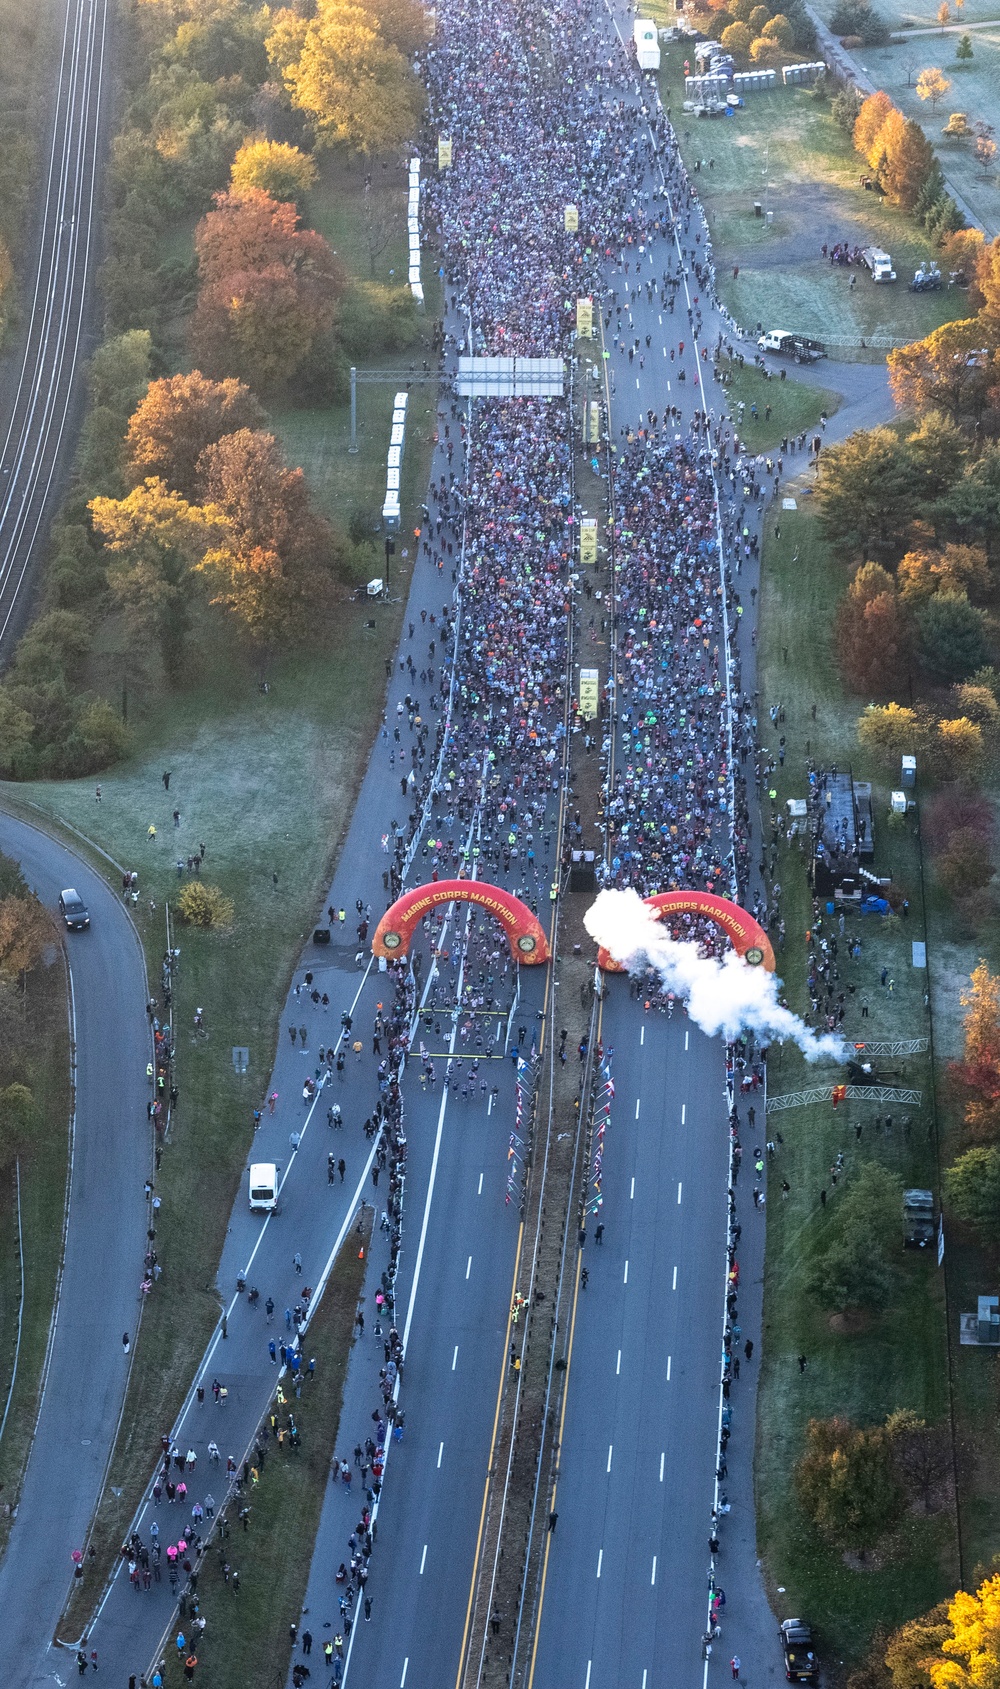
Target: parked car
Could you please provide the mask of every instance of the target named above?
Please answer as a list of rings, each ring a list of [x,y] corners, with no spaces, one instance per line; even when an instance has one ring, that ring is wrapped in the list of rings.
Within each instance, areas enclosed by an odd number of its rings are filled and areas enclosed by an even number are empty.
[[[781,1622],[780,1631],[786,1679],[793,1682],[816,1683],[818,1676],[818,1662],[814,1649],[811,1627],[801,1619],[793,1618]]]
[[[929,1190],[913,1188],[903,1192],[903,1228],[904,1248],[925,1248],[933,1243],[935,1236],[934,1194]]]
[[[75,889],[67,888],[61,892],[58,900],[59,908],[68,930],[80,930],[88,928],[90,924],[90,916],[84,901]]]

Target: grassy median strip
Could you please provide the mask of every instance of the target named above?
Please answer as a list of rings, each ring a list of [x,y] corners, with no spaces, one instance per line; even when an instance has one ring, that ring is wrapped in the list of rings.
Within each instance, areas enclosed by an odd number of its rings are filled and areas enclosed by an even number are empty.
[[[926,1512],[922,1503],[865,1559],[843,1554],[827,1544],[804,1516],[792,1478],[809,1419],[843,1415],[864,1426],[883,1422],[897,1408],[910,1408],[930,1425],[947,1425],[948,1391],[944,1288],[934,1253],[904,1252],[901,1213],[890,1295],[882,1308],[863,1314],[830,1315],[807,1287],[816,1260],[838,1234],[838,1208],[862,1167],[873,1160],[897,1174],[903,1186],[939,1187],[936,1159],[932,1078],[929,1054],[871,1057],[890,1085],[920,1091],[920,1106],[824,1101],[768,1115],[766,1134],[778,1149],[769,1171],[764,1327],[756,1473],[759,1539],[778,1616],[800,1613],[818,1627],[824,1656],[854,1662],[863,1654],[877,1622],[890,1628],[942,1598],[958,1581],[954,1500],[944,1480]],[[833,657],[832,616],[849,574],[822,539],[814,516],[782,511],[779,541],[768,526],[761,590],[761,733],[773,751],[785,737],[786,764],[765,787],[762,809],[769,814],[768,788],[773,783],[779,802],[807,795],[806,759],[874,780],[875,871],[892,877],[910,899],[908,918],[848,915],[841,935],[838,914],[821,909],[824,934],[838,938],[839,989],[847,989],[847,1040],[918,1040],[928,1038],[927,972],[913,967],[912,942],[924,938],[919,855],[912,820],[893,828],[888,824],[889,786],[899,782],[863,764],[853,729],[864,703],[844,694]],[[778,871],[787,936],[778,961],[791,1007],[808,1009],[806,932],[815,924],[805,856],[796,845],[780,847]],[[771,1098],[846,1079],[843,1067],[809,1065],[786,1046],[768,1066]],[[852,961],[846,950],[853,937],[862,940],[861,959]],[[772,729],[766,711],[777,703],[785,713]]]
[[[340,1252],[302,1348],[317,1363],[314,1379],[303,1383],[298,1398],[288,1380],[280,1387],[287,1400],[273,1409],[281,1426],[292,1412],[301,1439],[298,1449],[266,1439],[266,1460],[258,1482],[226,1509],[226,1535],[217,1534],[203,1559],[196,1594],[207,1626],[195,1649],[199,1664],[195,1681],[205,1678],[216,1689],[272,1689],[286,1680],[290,1659],[289,1623],[299,1623],[315,1538],[336,1443],[346,1375],[352,1347],[355,1317],[365,1274],[375,1211],[365,1206]],[[183,1661],[171,1643],[166,1664],[167,1685],[184,1683]],[[313,1658],[314,1676],[322,1676],[322,1635],[315,1635]],[[251,1509],[245,1532],[237,1514],[246,1504]],[[181,1628],[190,1635],[190,1621],[181,1619]]]
[[[0,1450],[0,1552],[5,1547],[33,1434],[63,1240],[71,1099],[69,1076],[69,1039],[65,971],[61,951],[48,967],[43,963],[30,972],[18,1008],[18,1044],[4,1051],[3,1068],[11,1072],[15,1061],[19,1082],[30,1088],[32,1099],[19,1152],[24,1299],[16,1377]],[[18,1318],[22,1287],[22,1270],[19,1258],[15,1162],[5,1158],[0,1184],[0,1418],[7,1406],[17,1345]]]

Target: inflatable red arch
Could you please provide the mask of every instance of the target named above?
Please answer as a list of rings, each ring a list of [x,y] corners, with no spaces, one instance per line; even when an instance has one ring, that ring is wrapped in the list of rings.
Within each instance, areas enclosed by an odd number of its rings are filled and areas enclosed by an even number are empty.
[[[686,891],[672,891],[648,897],[644,902],[661,917],[671,912],[700,914],[710,920],[728,936],[734,948],[748,964],[762,966],[768,971],[775,971],[776,963],[772,945],[767,933],[747,911],[729,900],[708,892]],[[598,955],[598,964],[604,971],[625,971],[623,964],[613,959],[608,950],[602,946]]]
[[[504,929],[513,959],[522,964],[533,965],[546,963],[549,959],[549,948],[543,929],[532,911],[520,900],[497,886],[480,881],[455,879],[433,882],[404,893],[382,917],[373,936],[372,949],[374,955],[390,960],[407,955],[414,930],[427,911],[443,903],[462,901],[476,903],[489,911]]]

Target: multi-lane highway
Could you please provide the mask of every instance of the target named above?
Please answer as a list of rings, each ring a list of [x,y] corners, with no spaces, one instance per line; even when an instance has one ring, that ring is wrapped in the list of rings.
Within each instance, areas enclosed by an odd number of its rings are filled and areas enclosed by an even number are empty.
[[[107,49],[110,20],[109,0],[66,0],[40,215],[37,256],[27,287],[27,330],[18,372],[10,384],[10,397],[0,423],[0,656],[7,659],[11,642],[21,630],[32,599],[40,548],[73,439],[67,428],[76,394],[79,366],[85,351],[84,339],[87,299],[93,283],[104,108],[108,96]]]
[[[58,920],[57,899],[64,886],[75,885],[91,911],[90,931],[67,934],[74,1091],[70,1173],[60,1289],[45,1367],[41,1406],[16,1518],[0,1569],[4,1679],[25,1687],[51,1681],[58,1659],[49,1646],[72,1581],[72,1553],[84,1544],[118,1425],[129,1365],[121,1334],[137,1329],[148,1211],[142,1185],[151,1172],[152,1156],[146,1110],[150,1034],[145,1014],[146,978],[141,945],[126,911],[98,874],[66,847],[35,828],[0,813],[0,850],[20,861],[28,882]]]

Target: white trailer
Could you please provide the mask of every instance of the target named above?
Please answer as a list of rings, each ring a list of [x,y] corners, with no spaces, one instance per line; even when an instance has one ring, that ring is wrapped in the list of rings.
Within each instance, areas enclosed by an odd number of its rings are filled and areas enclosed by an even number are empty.
[[[652,20],[637,19],[633,27],[633,39],[639,70],[644,71],[659,71],[661,58],[657,27]]]

